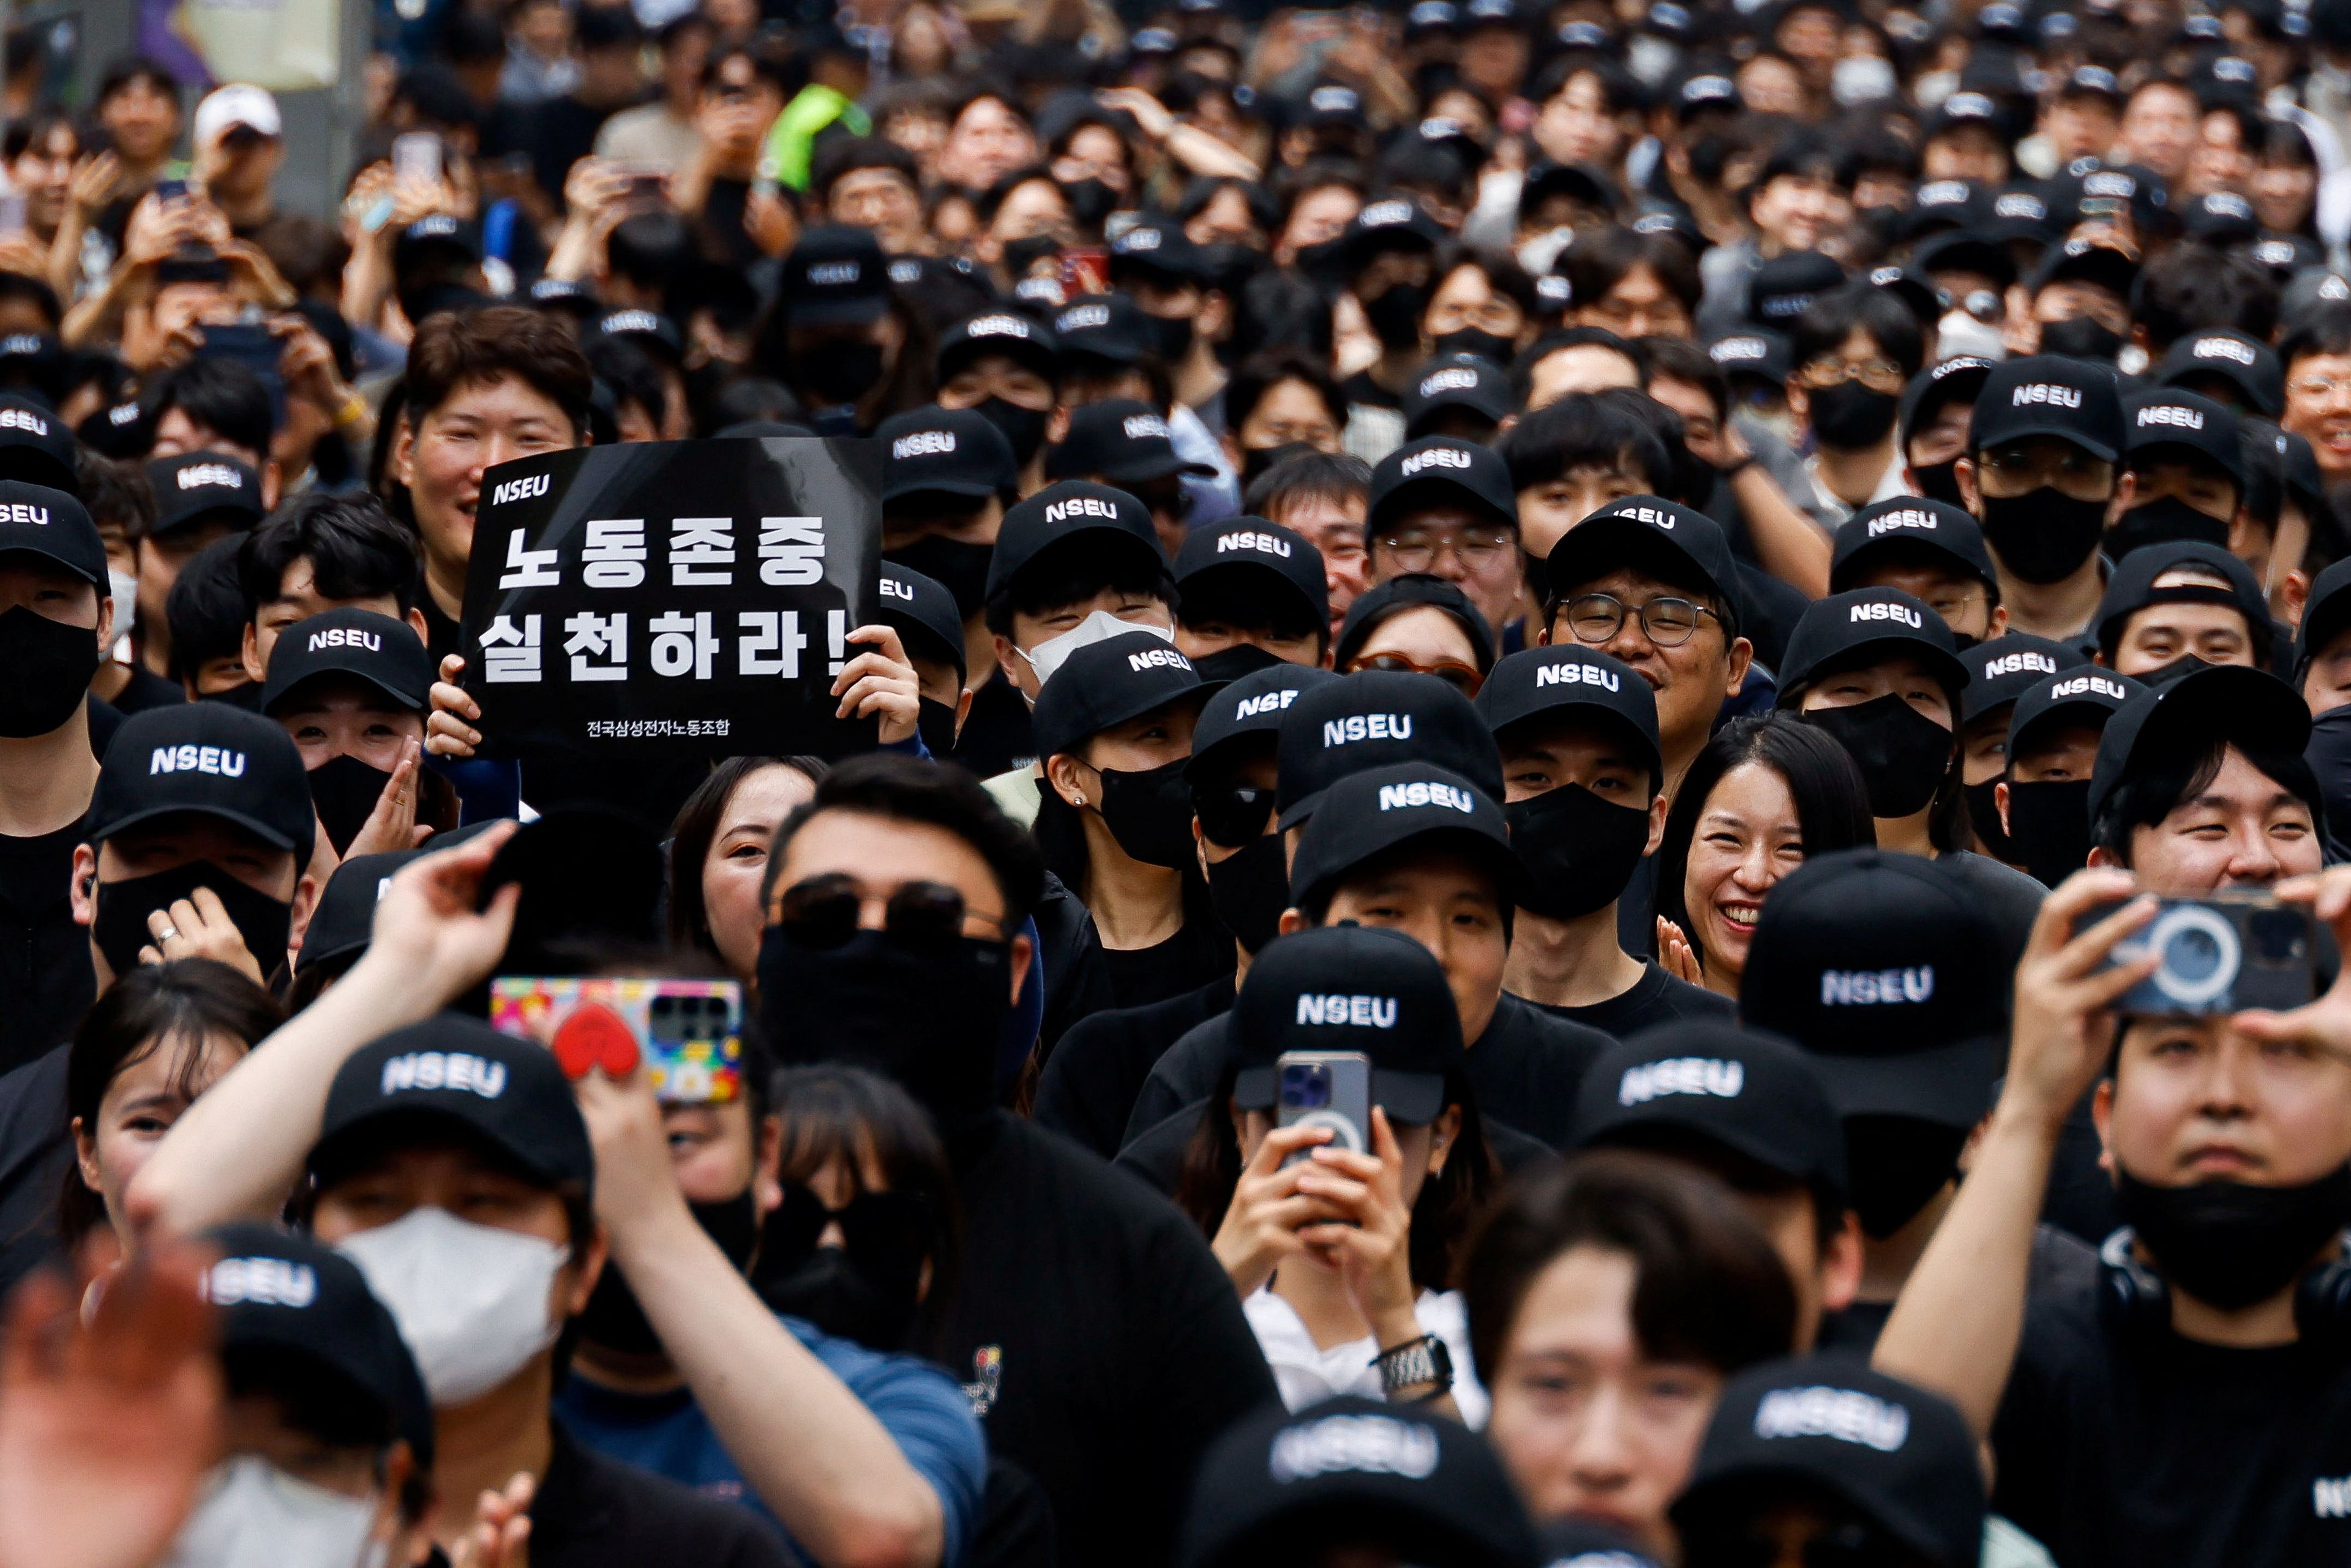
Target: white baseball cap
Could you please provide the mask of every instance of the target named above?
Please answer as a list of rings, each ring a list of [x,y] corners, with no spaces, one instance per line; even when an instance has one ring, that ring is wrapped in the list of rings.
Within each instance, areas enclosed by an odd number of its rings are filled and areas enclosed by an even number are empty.
[[[231,84],[217,89],[198,103],[193,122],[193,141],[199,146],[210,146],[235,125],[246,125],[266,136],[280,137],[284,127],[279,106],[270,91],[250,84]]]

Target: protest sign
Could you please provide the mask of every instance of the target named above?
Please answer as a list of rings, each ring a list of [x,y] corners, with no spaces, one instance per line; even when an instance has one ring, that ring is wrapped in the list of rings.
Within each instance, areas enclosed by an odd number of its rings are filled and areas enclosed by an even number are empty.
[[[883,448],[871,441],[777,437],[624,444],[547,453],[496,466],[483,479],[462,622],[466,688],[480,705],[487,751],[523,758],[542,750],[580,756],[841,754],[873,745],[874,720],[837,720],[831,685],[862,647],[844,642],[849,630],[876,622]]]

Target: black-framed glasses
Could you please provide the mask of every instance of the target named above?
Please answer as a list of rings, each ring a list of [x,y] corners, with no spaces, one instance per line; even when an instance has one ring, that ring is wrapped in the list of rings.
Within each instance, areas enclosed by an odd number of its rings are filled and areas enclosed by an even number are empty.
[[[1674,647],[1686,643],[1696,633],[1701,618],[1716,612],[1689,600],[1674,596],[1654,597],[1636,608],[1608,593],[1590,593],[1573,599],[1561,607],[1559,614],[1577,641],[1592,644],[1606,643],[1620,632],[1628,614],[1635,615],[1645,635],[1658,647]]]
[[[932,1228],[929,1206],[917,1196],[896,1190],[862,1191],[839,1208],[827,1207],[807,1186],[788,1180],[782,1183],[783,1203],[767,1220],[767,1244],[778,1257],[797,1259],[814,1252],[824,1231],[834,1223],[841,1227],[844,1249],[862,1263],[914,1273],[930,1250]]]
[[[842,946],[856,935],[862,923],[865,896],[855,880],[843,874],[833,873],[809,878],[788,888],[779,896],[775,924],[800,946],[821,951]],[[886,900],[883,928],[894,940],[912,945],[941,945],[963,936],[966,918],[976,918],[1002,927],[998,917],[968,909],[961,892],[950,886],[926,880],[901,883]]]
[[[1263,835],[1273,808],[1277,792],[1272,789],[1244,785],[1196,787],[1192,793],[1194,810],[1205,838],[1223,848],[1240,848]]]

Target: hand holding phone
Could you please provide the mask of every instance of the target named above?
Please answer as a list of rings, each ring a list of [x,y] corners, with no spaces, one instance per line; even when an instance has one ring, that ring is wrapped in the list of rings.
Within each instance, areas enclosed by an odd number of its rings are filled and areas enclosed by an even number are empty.
[[[497,977],[491,985],[491,1023],[504,1032],[548,1043],[569,1075],[578,1079],[599,1068],[618,1078],[643,1067],[658,1099],[668,1104],[729,1104],[741,1094],[741,990],[737,982],[630,977]]]
[[[1276,1127],[1321,1127],[1333,1134],[1328,1146],[1363,1155],[1371,1149],[1371,1061],[1364,1052],[1302,1051],[1283,1053],[1276,1059]],[[1301,1150],[1284,1164],[1290,1164],[1311,1157]]]

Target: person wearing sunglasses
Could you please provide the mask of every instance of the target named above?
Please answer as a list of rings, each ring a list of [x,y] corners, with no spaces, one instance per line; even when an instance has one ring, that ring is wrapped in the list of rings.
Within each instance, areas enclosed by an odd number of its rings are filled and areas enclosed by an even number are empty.
[[[1184,775],[1197,716],[1209,690],[1186,658],[1152,632],[1123,632],[1080,650],[1044,688],[1032,719],[1046,786],[1034,828],[1049,869],[1091,912],[1115,1006],[1136,1007],[1187,993],[1228,972],[1233,953],[1196,870],[1189,792]]]
[[[1454,437],[1433,436],[1395,448],[1374,466],[1365,526],[1369,580],[1374,585],[1406,574],[1435,574],[1456,585],[1484,617],[1490,638],[1500,638],[1503,627],[1524,611],[1517,502],[1508,465],[1493,449]]]
[[[1194,1028],[1226,1014],[1255,954],[1273,939],[1289,900],[1287,853],[1275,812],[1278,734],[1284,715],[1301,694],[1337,680],[1328,670],[1280,663],[1241,677],[1207,697],[1195,728],[1192,754],[1183,771],[1191,793],[1193,839],[1216,918],[1234,941],[1236,967],[1191,991],[1144,1006],[1093,1013],[1072,1027],[1045,1059],[1032,1110],[1033,1119],[1109,1158],[1116,1155],[1135,1098],[1160,1056]]]
[[[1483,615],[1461,590],[1439,576],[1409,573],[1378,581],[1351,606],[1332,652],[1333,664],[1343,674],[1372,670],[1424,674],[1442,681],[1467,697],[1474,698],[1494,663],[1494,641]]]
[[[1927,356],[1918,320],[1897,294],[1865,283],[1853,283],[1820,295],[1799,315],[1791,330],[1792,359],[1796,369],[1787,383],[1790,411],[1808,426],[1813,450],[1802,465],[1823,507],[1839,522],[1857,509],[1907,494],[1907,466],[1896,439],[1896,419],[1902,392]]]

